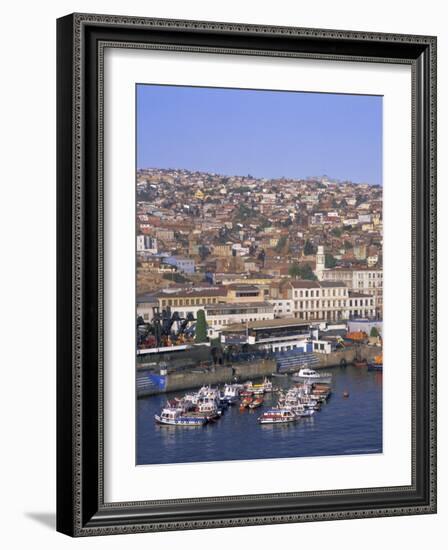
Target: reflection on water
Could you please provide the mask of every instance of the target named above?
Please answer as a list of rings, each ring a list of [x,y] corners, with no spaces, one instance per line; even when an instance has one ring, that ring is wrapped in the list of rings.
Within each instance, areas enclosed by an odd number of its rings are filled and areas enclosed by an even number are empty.
[[[154,421],[154,414],[159,413],[167,398],[181,396],[182,392],[145,398],[137,400],[137,464],[158,464],[226,460],[242,460],[262,458],[277,458],[376,453],[382,452],[382,374],[351,366],[333,369],[333,395],[313,417],[303,418],[295,423],[276,425],[259,425],[256,420],[266,408],[276,403],[276,395],[266,396],[265,405],[257,409],[240,412],[238,406],[229,407],[222,417],[217,422],[197,427],[158,426]],[[292,384],[289,378],[273,378],[274,385],[286,388]],[[348,391],[349,397],[344,399],[343,393]]]

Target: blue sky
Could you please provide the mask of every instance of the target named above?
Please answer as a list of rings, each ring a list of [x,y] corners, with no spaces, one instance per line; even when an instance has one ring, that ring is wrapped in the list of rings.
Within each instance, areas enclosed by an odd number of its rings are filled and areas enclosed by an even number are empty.
[[[378,96],[344,95],[315,93],[183,87],[175,86],[137,85],[137,167],[180,168],[212,172],[228,175],[248,175],[269,178],[282,177],[297,178],[325,175],[338,179],[382,185],[382,98]]]

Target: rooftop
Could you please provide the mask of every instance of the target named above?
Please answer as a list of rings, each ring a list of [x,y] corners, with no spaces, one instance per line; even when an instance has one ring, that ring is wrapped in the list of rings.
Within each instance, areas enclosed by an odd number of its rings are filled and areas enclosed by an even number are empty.
[[[291,284],[294,288],[320,288],[320,286],[319,282],[315,281],[305,280],[293,280],[292,279]]]
[[[321,281],[319,284],[321,288],[331,288],[342,287],[346,287],[346,285],[344,282],[340,281]]]
[[[233,324],[223,328],[222,331],[225,332],[239,331],[246,330],[246,327],[250,329],[270,329],[286,327],[302,326],[307,326],[321,322],[317,320],[313,321],[304,321],[294,318],[290,319],[277,319],[261,321],[255,321],[247,323],[239,323]]]
[[[208,304],[203,307],[206,311],[215,309],[226,310],[252,308],[268,308],[273,309],[273,305],[268,302],[237,302],[233,303]]]
[[[195,287],[187,286],[185,287],[169,287],[160,290],[153,294],[156,298],[163,297],[171,298],[172,297],[195,297],[208,296],[206,297],[215,296],[227,296],[227,288],[220,286],[214,286],[206,287],[208,286]]]

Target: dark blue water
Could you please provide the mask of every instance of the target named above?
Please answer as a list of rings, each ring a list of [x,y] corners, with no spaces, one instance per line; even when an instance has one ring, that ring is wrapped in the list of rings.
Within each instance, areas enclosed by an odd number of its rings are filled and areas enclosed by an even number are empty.
[[[257,418],[266,408],[277,403],[275,394],[265,399],[265,405],[255,410],[240,412],[238,406],[229,407],[217,422],[198,427],[159,426],[154,421],[154,414],[159,413],[167,398],[182,396],[185,392],[153,396],[137,400],[137,464],[156,464],[232,460],[321,456],[378,453],[382,453],[382,374],[365,369],[349,366],[345,368],[333,368],[333,392],[331,397],[313,417],[301,419],[295,423],[278,425],[258,425]],[[288,378],[273,378],[274,386],[290,387],[292,381]],[[345,391],[349,392],[349,398],[342,397]]]

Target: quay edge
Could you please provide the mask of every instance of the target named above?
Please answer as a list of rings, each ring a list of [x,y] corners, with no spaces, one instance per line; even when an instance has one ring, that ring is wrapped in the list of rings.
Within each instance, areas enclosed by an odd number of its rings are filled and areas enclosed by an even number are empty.
[[[236,380],[242,382],[252,379],[262,378],[271,375],[277,371],[277,361],[273,359],[264,359],[256,361],[246,362],[229,366],[216,366],[206,370],[192,368],[178,372],[172,372],[160,377],[160,382],[158,386],[147,387],[143,390],[137,391],[138,397],[142,397],[175,391],[187,390],[205,385],[215,385],[229,383]],[[380,352],[380,347],[363,345],[327,354],[315,354],[320,361],[312,366],[316,369],[321,369],[340,366],[344,364],[350,365],[358,357],[371,361]],[[144,364],[138,364],[137,373],[142,377],[148,376],[153,372],[151,368],[145,368]]]

